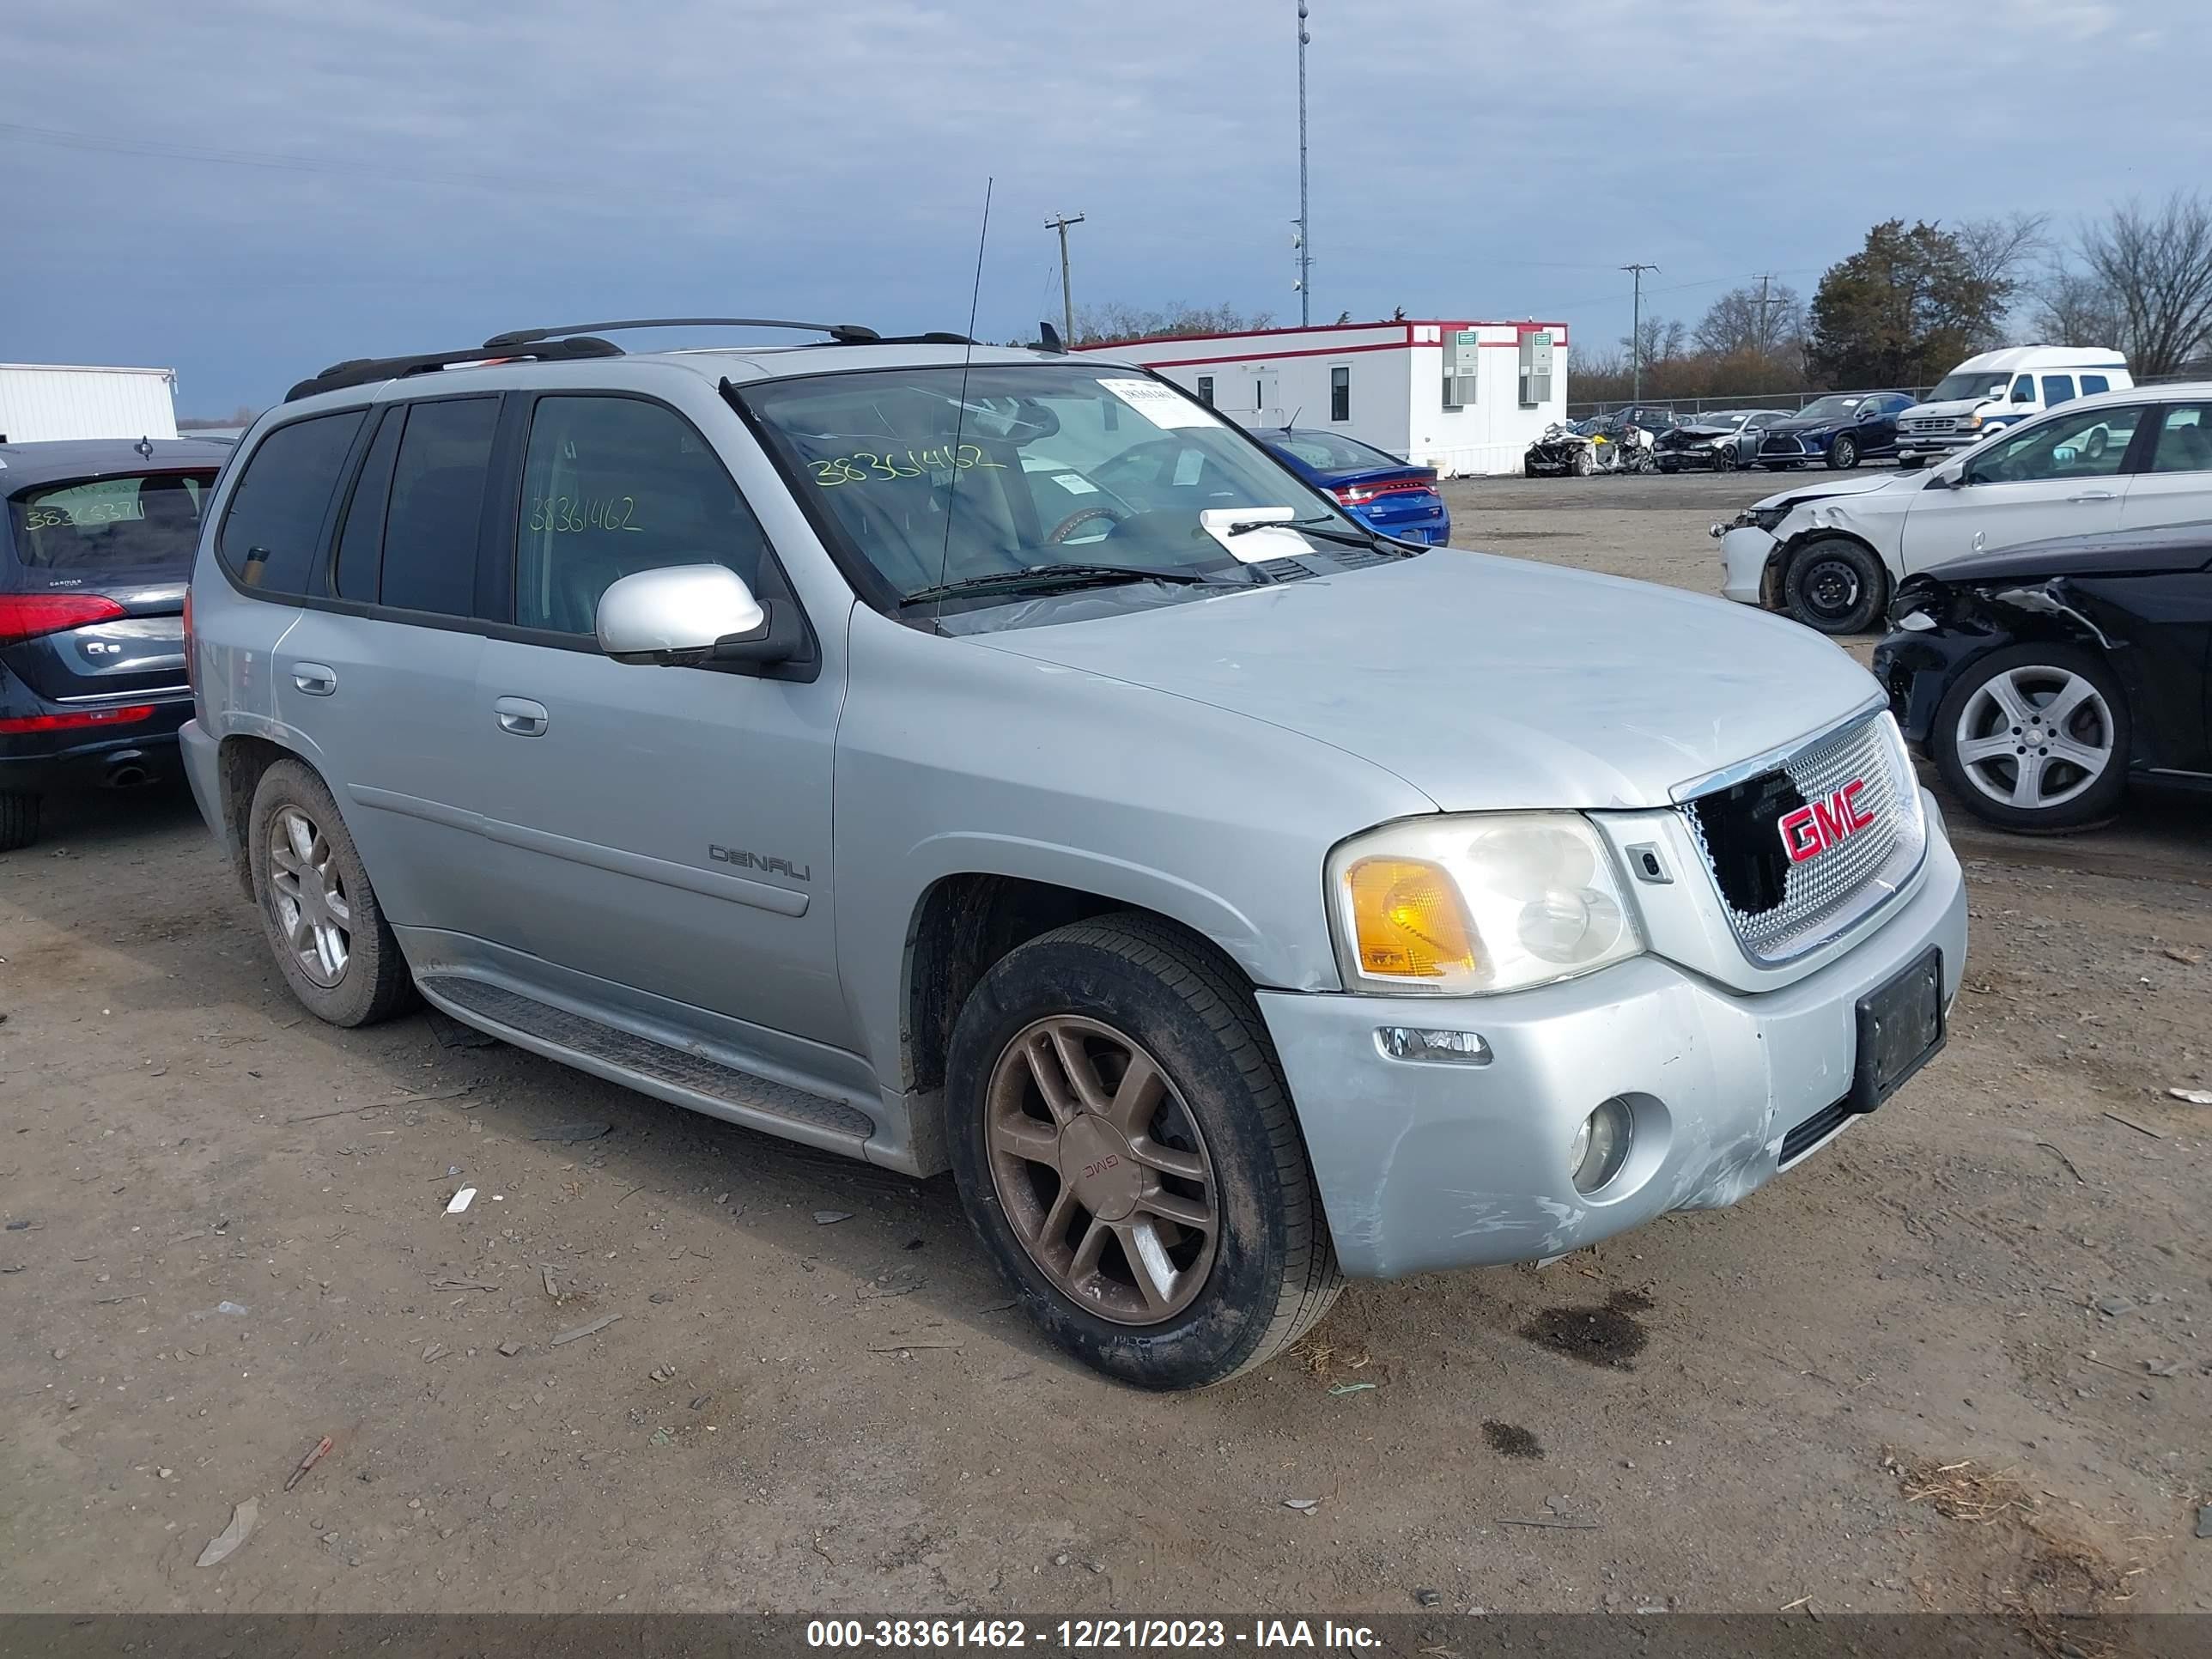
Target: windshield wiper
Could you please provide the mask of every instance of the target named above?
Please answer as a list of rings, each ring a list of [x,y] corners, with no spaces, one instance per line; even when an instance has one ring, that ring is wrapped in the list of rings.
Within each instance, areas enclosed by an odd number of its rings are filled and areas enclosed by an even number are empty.
[[[1341,529],[1334,520],[1326,517],[1305,520],[1273,520],[1242,521],[1231,526],[1224,533],[1231,537],[1268,527],[1285,527],[1318,540],[1345,545],[1408,556],[1420,550],[1399,543],[1378,532]]]
[[[1177,585],[1200,585],[1212,579],[1178,570],[1160,570],[1101,564],[1035,565],[1013,570],[988,573],[928,586],[904,595],[899,602],[902,607],[943,599],[994,592],[1043,591],[1151,581]]]

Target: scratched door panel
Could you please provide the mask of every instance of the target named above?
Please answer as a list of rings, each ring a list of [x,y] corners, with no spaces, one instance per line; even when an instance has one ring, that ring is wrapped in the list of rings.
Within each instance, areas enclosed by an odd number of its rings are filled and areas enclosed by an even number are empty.
[[[483,763],[479,793],[500,943],[580,972],[792,1036],[845,1048],[853,1037],[836,975],[830,832],[833,749],[843,677],[838,662],[810,684],[698,669],[621,665],[592,651],[489,640],[468,720]],[[494,708],[502,699],[525,699],[544,708],[542,730],[515,732]]]

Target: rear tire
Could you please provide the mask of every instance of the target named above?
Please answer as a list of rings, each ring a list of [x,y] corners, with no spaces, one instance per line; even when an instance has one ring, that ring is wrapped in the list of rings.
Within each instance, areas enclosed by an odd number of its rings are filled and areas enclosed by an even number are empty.
[[[1792,555],[1784,578],[1784,611],[1794,619],[1824,634],[1838,636],[1868,633],[1882,615],[1888,592],[1887,574],[1880,560],[1865,545],[1844,537],[1829,534],[1809,542]]]
[[[296,759],[270,764],[257,785],[249,817],[248,842],[252,887],[270,947],[295,998],[317,1018],[340,1027],[357,1027],[386,1019],[411,1004],[415,994],[411,976],[332,796],[315,771]]]
[[[950,1161],[971,1224],[1026,1311],[1058,1346],[1096,1370],[1141,1388],[1163,1390],[1204,1388],[1264,1364],[1315,1326],[1342,1284],[1297,1119],[1272,1045],[1248,988],[1203,943],[1153,916],[1126,912],[1062,927],[1018,947],[986,973],[957,1018],[947,1059],[946,1107]]]
[[[0,791],[0,852],[16,850],[30,845],[38,839],[40,817],[40,796],[21,791]]]

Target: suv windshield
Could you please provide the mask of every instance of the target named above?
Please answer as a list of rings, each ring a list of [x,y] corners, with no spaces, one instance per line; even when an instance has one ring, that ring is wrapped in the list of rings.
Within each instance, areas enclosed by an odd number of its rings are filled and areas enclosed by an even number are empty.
[[[1244,566],[1289,554],[1334,556],[1369,544],[1370,533],[1344,516],[1241,432],[1174,387],[1127,370],[1051,363],[903,368],[753,383],[738,392],[796,469],[799,485],[899,600],[975,579],[1012,578],[961,597],[961,603],[997,603],[1051,586],[1050,567],[1082,566],[1096,580],[1104,567],[1134,581],[1153,574],[1186,592],[1193,578],[1243,583],[1254,579]],[[1311,536],[1276,521],[1254,532],[1252,520],[1293,519]]]
[[[1959,372],[1946,377],[1929,394],[1926,401],[1933,403],[1987,399],[2003,396],[2012,377],[2009,372],[1978,371],[1972,373]]]
[[[181,572],[189,568],[199,533],[201,506],[216,475],[213,471],[115,476],[48,484],[20,490],[8,503],[17,559],[28,567],[58,569],[128,568],[168,565]]]
[[[1863,399],[1861,396],[1828,396],[1818,399],[1801,410],[1793,419],[1807,421],[1832,421],[1847,418]]]

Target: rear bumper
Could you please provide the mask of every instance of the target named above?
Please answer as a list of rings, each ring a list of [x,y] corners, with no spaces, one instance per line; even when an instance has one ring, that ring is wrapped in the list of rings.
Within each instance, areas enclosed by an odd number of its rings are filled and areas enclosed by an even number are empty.
[[[194,720],[186,720],[179,734],[180,766],[204,823],[234,858],[238,851],[234,830],[222,812],[218,742]]]
[[[132,785],[173,775],[178,768],[178,730],[194,708],[191,698],[154,701],[155,712],[149,718],[126,725],[0,734],[0,788],[40,793],[51,789]],[[39,702],[18,708],[12,702],[0,710],[5,715],[65,713],[71,706]]]
[[[1966,951],[1966,899],[1960,869],[1929,803],[1930,844],[1919,883],[1881,928],[1829,965],[1782,989],[1749,996],[1732,994],[1671,963],[1649,955],[1577,981],[1493,999],[1401,999],[1262,992],[1257,1000],[1285,1071],[1343,1268],[1355,1277],[1391,1277],[1437,1269],[1546,1259],[1599,1242],[1671,1211],[1729,1206],[1842,1129],[1857,1054],[1857,1001],[1905,970],[1932,945],[1941,951],[1944,1005],[1955,996]],[[1608,1097],[1630,1102],[1637,1124],[1622,1174],[1595,1195],[1576,1191],[1566,1160],[1584,1116]],[[1376,1031],[1393,1024],[1478,1031],[1492,1057],[1480,1066],[1386,1058]]]

